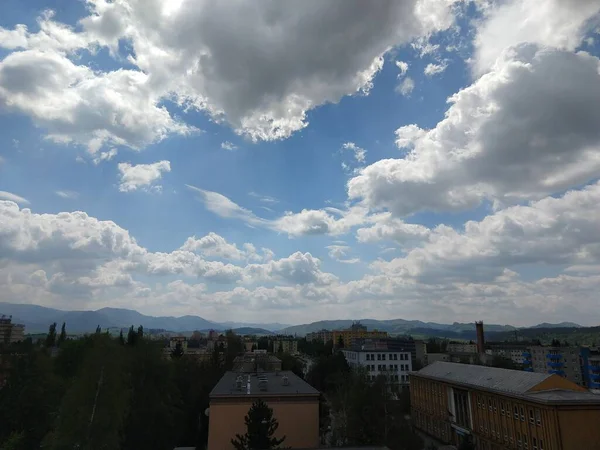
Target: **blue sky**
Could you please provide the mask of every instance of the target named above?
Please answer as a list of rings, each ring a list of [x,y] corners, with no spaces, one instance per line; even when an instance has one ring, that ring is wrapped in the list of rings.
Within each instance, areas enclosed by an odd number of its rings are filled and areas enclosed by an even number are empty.
[[[590,0],[574,11],[555,0],[542,12],[532,0],[430,2],[419,0],[374,5],[342,1],[264,4],[257,8],[240,1],[214,7],[192,0],[167,5],[157,1],[18,2],[11,0],[0,6],[0,279],[4,300],[70,309],[95,309],[105,306],[130,307],[149,314],[197,314],[213,320],[303,322],[329,318],[387,318],[527,324],[564,320],[595,323],[588,315],[600,277],[600,232],[597,228],[600,163],[596,118],[600,118],[599,34],[599,5]]]

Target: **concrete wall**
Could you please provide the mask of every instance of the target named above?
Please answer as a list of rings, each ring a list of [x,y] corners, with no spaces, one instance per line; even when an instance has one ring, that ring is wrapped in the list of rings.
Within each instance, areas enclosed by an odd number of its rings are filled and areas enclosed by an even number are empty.
[[[283,447],[312,449],[319,447],[319,406],[318,397],[295,398],[278,397],[273,399],[262,398],[273,410],[273,415],[278,421],[279,425],[276,436],[280,438],[285,435],[287,439],[282,443]],[[246,431],[244,420],[254,399],[249,398],[241,399],[225,399],[211,400],[210,409],[208,450],[224,450],[235,449],[230,441],[237,434],[243,435]]]

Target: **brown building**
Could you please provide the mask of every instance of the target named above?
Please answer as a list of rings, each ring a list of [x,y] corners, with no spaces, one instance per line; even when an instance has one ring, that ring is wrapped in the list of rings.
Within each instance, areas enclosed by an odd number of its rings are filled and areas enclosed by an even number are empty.
[[[478,450],[516,449],[521,450],[585,450],[600,449],[600,397],[557,375],[527,372],[472,365],[443,362],[436,362],[411,375],[411,400],[413,421],[416,427],[443,442],[457,444],[466,439],[472,441]]]
[[[286,436],[283,446],[295,449],[314,449],[319,447],[319,392],[290,371],[266,372],[248,374],[241,374],[234,372],[227,372],[217,384],[210,394],[208,450],[226,450],[234,448],[230,441],[237,434],[243,435],[246,431],[244,419],[254,401],[259,398],[266,402],[273,411],[273,415],[279,424],[276,434],[278,438]]]

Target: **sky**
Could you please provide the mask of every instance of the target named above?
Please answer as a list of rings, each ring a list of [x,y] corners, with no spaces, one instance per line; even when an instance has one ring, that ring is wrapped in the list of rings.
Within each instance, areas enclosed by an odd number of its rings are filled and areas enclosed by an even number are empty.
[[[3,0],[0,6],[0,301],[34,304],[68,310],[93,310],[108,306],[130,308],[151,315],[196,315],[218,321],[303,323],[326,319],[399,318],[449,323],[479,320],[520,326],[565,321],[597,326],[600,277],[600,2],[596,0],[380,0],[233,1],[170,0]]]

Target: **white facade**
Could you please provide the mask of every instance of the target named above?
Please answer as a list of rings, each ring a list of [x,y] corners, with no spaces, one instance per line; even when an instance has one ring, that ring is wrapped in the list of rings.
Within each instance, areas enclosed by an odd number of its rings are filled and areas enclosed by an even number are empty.
[[[411,352],[397,352],[385,350],[342,350],[348,364],[352,367],[360,366],[365,368],[370,380],[374,380],[378,375],[385,375],[391,383],[404,384],[409,384],[409,372],[412,371]]]

